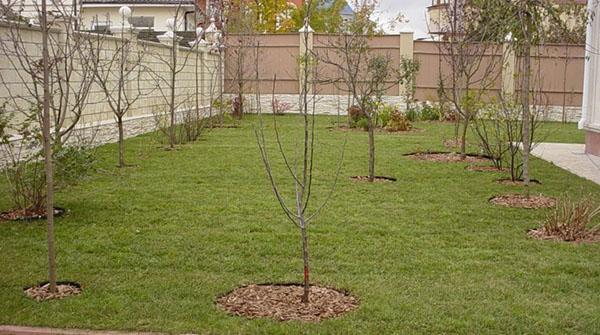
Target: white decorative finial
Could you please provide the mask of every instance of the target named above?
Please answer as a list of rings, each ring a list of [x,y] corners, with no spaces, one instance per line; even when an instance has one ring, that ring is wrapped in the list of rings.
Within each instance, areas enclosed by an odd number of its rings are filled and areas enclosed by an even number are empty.
[[[130,7],[126,6],[121,6],[118,12],[119,14],[120,15],[125,18],[128,18],[132,15],[132,11]]]

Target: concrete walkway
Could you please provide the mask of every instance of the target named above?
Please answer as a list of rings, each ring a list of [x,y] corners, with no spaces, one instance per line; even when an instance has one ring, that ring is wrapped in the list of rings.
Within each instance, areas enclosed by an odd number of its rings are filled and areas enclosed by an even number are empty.
[[[600,157],[587,154],[584,153],[585,144],[547,143],[541,143],[536,146],[532,152],[533,155],[547,161],[551,162],[557,166],[562,168],[574,174],[594,182],[600,185]]]
[[[0,335],[163,335],[159,333],[141,332],[130,332],[108,331],[98,331],[74,329],[63,329],[39,327],[13,326],[7,325],[0,325]]]

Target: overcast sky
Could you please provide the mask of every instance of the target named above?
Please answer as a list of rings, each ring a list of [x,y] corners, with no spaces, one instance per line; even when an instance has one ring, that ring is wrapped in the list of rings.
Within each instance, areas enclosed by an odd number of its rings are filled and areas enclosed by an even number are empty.
[[[378,15],[382,22],[388,22],[395,17],[400,12],[404,14],[406,18],[410,20],[410,25],[415,32],[415,38],[427,37],[426,12],[426,7],[432,2],[429,0],[381,0],[378,10]],[[397,26],[396,31],[389,31],[386,27],[386,31],[395,32],[399,29]]]

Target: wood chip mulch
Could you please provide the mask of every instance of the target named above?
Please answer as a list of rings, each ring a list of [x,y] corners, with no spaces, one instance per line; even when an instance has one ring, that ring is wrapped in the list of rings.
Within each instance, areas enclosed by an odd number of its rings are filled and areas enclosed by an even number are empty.
[[[528,231],[527,235],[531,237],[539,240],[554,241],[560,242],[579,243],[596,243],[600,242],[600,232],[594,233],[596,234],[591,234],[585,238],[581,239],[573,240],[566,240],[554,235],[548,234],[544,228],[533,229]]]
[[[522,180],[514,180],[514,181],[510,179],[500,179],[496,181],[496,182],[503,185],[514,186],[522,186],[524,185],[524,181]],[[530,185],[538,185],[542,183],[537,180],[534,179],[530,180]]]
[[[392,177],[376,176],[374,178],[374,182],[377,183],[386,183],[393,182],[397,181],[397,179]],[[366,176],[354,176],[350,178],[354,181],[361,182],[368,182],[370,177]]]
[[[547,208],[554,207],[557,202],[555,198],[543,196],[544,195],[531,195],[528,197],[522,194],[508,194],[494,197],[489,201],[493,204],[508,207],[519,208],[532,209]]]
[[[480,172],[503,172],[508,171],[505,169],[498,169],[497,167],[493,166],[486,166],[474,165],[470,165],[465,168],[467,171]]]
[[[324,319],[332,318],[356,309],[359,304],[357,299],[343,292],[333,289],[317,286],[310,286],[309,303],[301,303],[303,289],[302,285],[259,285],[253,284],[239,288],[224,296],[217,299],[217,305],[228,313],[238,316],[242,316],[250,319],[259,318],[269,318],[281,321],[296,320],[311,322],[318,322]]]
[[[28,297],[33,299],[39,302],[43,301],[56,299],[60,299],[71,296],[81,294],[81,289],[78,285],[66,283],[62,283],[57,284],[57,292],[50,292],[50,283],[46,283],[42,285],[38,285],[28,288],[24,292]]]
[[[461,163],[461,162],[472,163],[482,163],[489,162],[489,159],[481,156],[468,155],[463,159],[460,154],[456,153],[428,153],[417,153],[406,155],[409,157],[416,160],[428,161],[439,162],[448,162],[452,163],[456,162]]]
[[[447,148],[451,149],[454,148],[459,148],[461,145],[461,140],[459,139],[444,139],[443,141],[443,145]]]
[[[41,209],[18,209],[0,213],[0,221],[12,221],[29,220],[46,219],[46,212],[45,208]],[[55,208],[54,211],[55,216],[63,215],[64,209],[59,208]]]

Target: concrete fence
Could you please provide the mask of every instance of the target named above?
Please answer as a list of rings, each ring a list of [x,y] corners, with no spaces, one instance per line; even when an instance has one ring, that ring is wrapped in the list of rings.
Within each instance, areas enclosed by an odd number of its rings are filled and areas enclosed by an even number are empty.
[[[145,69],[139,80],[127,81],[127,91],[141,92],[141,98],[136,101],[124,118],[126,136],[130,137],[153,130],[155,116],[168,112],[168,86],[171,76],[170,65],[172,48],[167,45],[124,37],[131,40],[133,53],[141,54],[141,63]],[[32,89],[42,90],[36,86],[25,69],[30,65],[22,63],[23,57],[19,58],[14,48],[14,37],[18,30],[19,42],[28,55],[27,59],[41,62],[41,32],[34,27],[0,24],[0,41],[3,45],[0,49],[0,103],[9,102],[7,106],[8,112],[14,112],[16,124],[23,115],[20,111],[25,110],[32,101]],[[189,48],[178,46],[176,51],[177,65],[175,100],[179,112],[195,107],[196,84],[198,81],[198,96],[201,108],[207,108],[222,87],[222,61],[220,56],[210,51],[208,47]],[[81,133],[94,133],[97,144],[115,141],[118,135],[115,123],[115,117],[108,103],[105,93],[95,80],[89,89],[81,116],[75,128]],[[99,55],[99,66],[112,59],[115,51],[119,49],[123,41],[121,37],[80,33],[86,42],[81,52],[75,52],[71,54],[73,73],[70,87],[74,91],[86,82],[84,68],[92,61],[91,48]],[[67,38],[74,38],[59,29],[52,29],[50,41],[53,48],[63,47]],[[111,87],[118,85],[118,66],[113,66],[115,73],[107,75]],[[57,81],[52,85],[56,91],[67,89],[59,85],[65,79],[56,74]],[[74,115],[68,115],[65,120],[65,126],[72,122]],[[76,99],[76,93],[71,93],[70,103]],[[52,60],[61,63],[63,59]],[[15,135],[14,140],[20,139]]]
[[[300,87],[298,59],[303,51],[304,32],[289,34],[263,34],[256,36],[232,35],[228,36],[228,47],[225,57],[225,81],[226,93],[236,94],[241,83],[248,99],[254,100],[253,92],[258,88],[262,94],[263,108],[270,110],[271,94],[273,87],[273,76],[278,76],[274,90],[277,99],[292,104],[292,111],[296,110]],[[564,117],[570,121],[576,121],[580,119],[583,84],[583,72],[585,60],[584,46],[552,44],[535,47],[533,54],[533,68],[539,71],[540,75],[533,82],[533,89],[541,98],[539,103],[544,106],[547,119],[560,120]],[[375,36],[368,42],[373,53],[385,55],[392,60],[393,66],[399,67],[402,58],[417,60],[421,66],[416,81],[416,100],[434,102],[438,101],[438,89],[441,77],[447,85],[451,72],[451,67],[438,42],[428,41],[414,41],[412,32],[396,35]],[[492,96],[503,92],[513,92],[519,88],[516,77],[520,61],[514,54],[504,52],[503,46],[499,45],[484,55],[482,62],[495,64],[494,68],[500,72],[493,74],[497,78],[491,86],[486,88]],[[348,94],[340,85],[320,84],[317,88],[317,113],[328,114],[336,114],[340,110],[344,113],[348,106]],[[309,33],[309,47],[317,56],[331,52],[331,41],[340,37],[336,35]],[[402,103],[402,93],[404,88],[399,85],[391,85],[383,99],[390,103]],[[318,69],[320,77],[327,79],[337,77],[332,67],[320,64]],[[511,67],[502,66],[505,62],[514,65]],[[255,62],[257,52],[259,59]],[[257,51],[255,45],[260,46]]]

